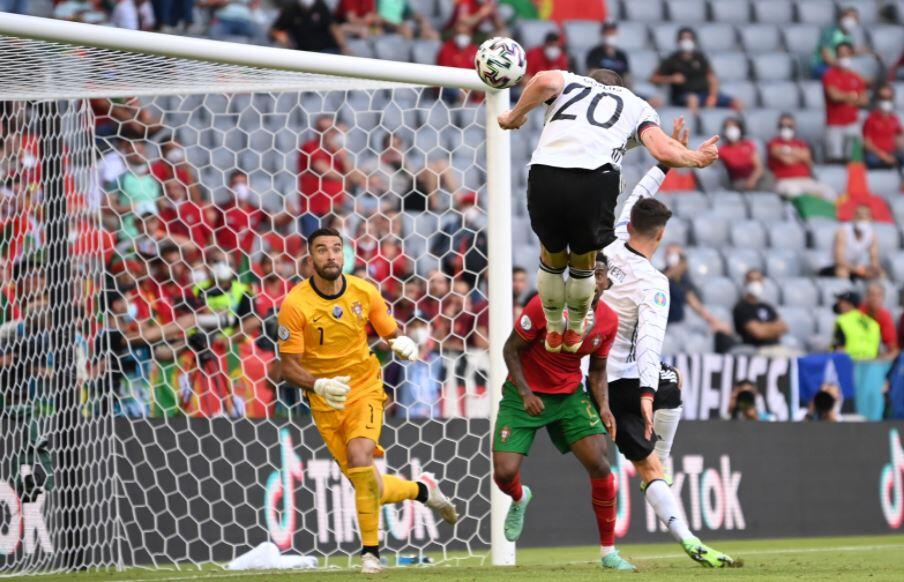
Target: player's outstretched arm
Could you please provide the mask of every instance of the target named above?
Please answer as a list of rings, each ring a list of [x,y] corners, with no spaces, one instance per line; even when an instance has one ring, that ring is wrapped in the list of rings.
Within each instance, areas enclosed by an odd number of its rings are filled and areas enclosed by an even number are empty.
[[[589,389],[599,408],[599,415],[613,442],[616,438],[616,424],[613,416],[609,408],[608,399],[608,387],[606,369],[607,358],[594,356],[590,356],[588,379]]]
[[[649,125],[640,136],[640,140],[654,158],[668,167],[683,167],[702,168],[710,165],[718,159],[718,149],[716,144],[719,140],[719,136],[713,136],[707,140],[695,150],[691,150],[677,140],[669,136],[659,126]]]
[[[521,363],[521,354],[531,345],[515,331],[513,330],[503,347],[503,357],[510,375],[524,403],[525,412],[533,416],[539,415],[545,408],[542,400],[533,394],[524,375]]]
[[[498,116],[498,123],[502,129],[519,129],[527,120],[527,114],[532,110],[560,94],[564,86],[564,77],[561,72],[553,70],[540,72],[529,81],[514,108]]]

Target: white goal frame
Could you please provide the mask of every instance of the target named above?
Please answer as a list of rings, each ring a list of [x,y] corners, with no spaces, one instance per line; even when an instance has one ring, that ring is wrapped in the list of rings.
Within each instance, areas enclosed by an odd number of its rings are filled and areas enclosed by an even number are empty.
[[[474,70],[316,53],[279,48],[238,44],[211,40],[113,28],[13,14],[3,14],[0,20],[0,34],[17,37],[127,52],[291,72],[310,73],[432,87],[456,88],[483,92],[486,96],[486,156],[488,236],[488,268],[489,332],[489,387],[491,394],[490,431],[495,422],[502,385],[507,374],[501,350],[512,328],[512,300],[511,283],[512,261],[510,134],[500,128],[495,119],[509,107],[509,90],[493,90],[482,83]],[[503,523],[510,500],[497,488],[490,484],[492,565],[511,565],[515,564],[515,544],[504,539]],[[0,99],[22,99],[3,93],[8,88],[0,86]],[[167,94],[164,90],[154,89],[152,94]],[[68,96],[61,91],[58,97],[65,100]]]

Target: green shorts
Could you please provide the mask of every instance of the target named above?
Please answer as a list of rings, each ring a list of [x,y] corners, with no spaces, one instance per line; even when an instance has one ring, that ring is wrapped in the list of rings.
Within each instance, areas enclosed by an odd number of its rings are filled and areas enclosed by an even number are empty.
[[[494,430],[493,452],[510,452],[528,455],[537,430],[545,426],[554,445],[563,454],[569,452],[571,445],[588,436],[600,434],[605,435],[606,431],[595,407],[585,393],[580,389],[569,395],[537,394],[544,404],[544,410],[539,416],[531,416],[524,409],[523,402],[515,386],[507,381],[503,386],[503,394]]]

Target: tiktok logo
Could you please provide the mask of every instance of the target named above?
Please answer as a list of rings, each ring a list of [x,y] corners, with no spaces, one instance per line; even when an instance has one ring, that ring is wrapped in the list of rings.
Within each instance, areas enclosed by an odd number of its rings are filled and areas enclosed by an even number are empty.
[[[292,538],[296,528],[296,510],[294,493],[296,480],[303,481],[304,477],[303,463],[293,449],[291,435],[287,429],[281,429],[279,435],[281,464],[279,469],[270,474],[265,485],[265,519],[272,541],[282,550],[288,549],[292,543]]]
[[[887,522],[892,529],[900,528],[904,519],[904,451],[899,434],[896,429],[892,429],[889,433],[891,456],[891,462],[883,466],[880,478],[880,500],[883,513]]]

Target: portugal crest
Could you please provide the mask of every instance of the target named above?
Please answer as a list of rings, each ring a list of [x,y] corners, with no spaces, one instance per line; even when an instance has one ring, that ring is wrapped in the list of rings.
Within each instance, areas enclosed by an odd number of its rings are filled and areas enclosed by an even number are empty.
[[[340,319],[342,316],[344,312],[341,306],[337,305],[333,307],[332,314],[336,319]]]
[[[357,318],[359,320],[363,319],[363,309],[360,303],[356,301],[352,304],[351,308],[353,312]]]
[[[500,440],[502,443],[506,443],[511,433],[509,428],[507,425],[502,427],[499,434]]]

